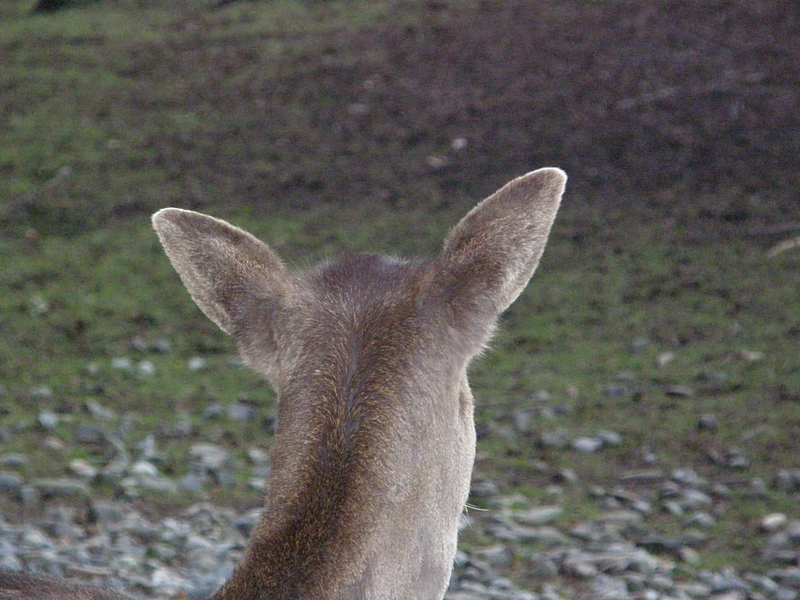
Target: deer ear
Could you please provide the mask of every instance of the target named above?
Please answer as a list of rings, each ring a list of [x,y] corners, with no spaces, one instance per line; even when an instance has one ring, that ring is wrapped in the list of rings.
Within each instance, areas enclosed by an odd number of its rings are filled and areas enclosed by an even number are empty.
[[[253,301],[257,298],[280,293],[285,281],[286,269],[275,252],[268,246],[250,234],[221,220],[191,211],[174,208],[164,208],[153,215],[152,222],[169,259],[192,297],[201,310],[226,333],[233,335]]]
[[[543,168],[513,180],[494,194],[482,201],[459,222],[446,241],[441,258],[441,285],[456,320],[478,318],[484,327],[491,328],[495,318],[513,302],[526,286],[540,260],[566,184],[566,175],[559,168]]]

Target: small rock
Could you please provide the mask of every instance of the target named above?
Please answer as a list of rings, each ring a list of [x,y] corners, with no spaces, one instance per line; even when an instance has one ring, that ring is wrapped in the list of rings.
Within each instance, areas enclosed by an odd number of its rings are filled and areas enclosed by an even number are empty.
[[[203,370],[207,367],[207,360],[201,357],[192,357],[188,363],[188,367],[189,371],[196,372]]]
[[[613,431],[607,430],[601,430],[596,433],[594,437],[600,439],[603,445],[608,446],[618,446],[622,444],[622,436],[618,433]]]
[[[49,539],[45,534],[38,530],[31,527],[25,529],[20,541],[22,545],[30,549],[39,550],[52,548],[54,544]]]
[[[768,572],[767,576],[774,580],[780,585],[795,588],[800,588],[800,567],[795,566],[781,569],[775,569]]]
[[[696,526],[708,529],[714,526],[716,522],[715,518],[710,514],[706,512],[699,512],[694,514],[688,519],[683,523],[687,526]]]
[[[105,430],[99,427],[88,425],[77,425],[74,430],[73,439],[76,443],[91,445],[99,445],[107,443],[106,434]]]
[[[126,357],[118,357],[111,360],[111,366],[116,369],[125,370],[129,370],[132,368],[133,364],[130,358]]]
[[[38,490],[34,487],[25,485],[20,490],[20,498],[23,505],[27,508],[32,508],[38,505],[41,496]]]
[[[692,486],[695,486],[701,483],[701,479],[693,469],[689,468],[678,468],[673,471],[671,476],[674,481],[680,483]]]
[[[665,391],[668,396],[685,397],[689,398],[694,397],[695,393],[693,389],[687,386],[681,385],[672,385],[667,387]]]
[[[242,401],[237,401],[228,406],[227,412],[230,419],[240,421],[249,421],[253,419],[257,411],[257,407],[248,402]]]
[[[487,480],[482,481],[473,481],[470,488],[470,495],[477,497],[493,497],[500,493],[500,487],[494,482]]]
[[[579,437],[572,444],[574,450],[583,453],[594,453],[602,447],[603,443],[600,439],[592,437]]]
[[[773,513],[766,516],[761,520],[760,527],[763,531],[770,532],[774,532],[785,527],[788,522],[788,518],[783,513]]]
[[[558,575],[558,567],[555,562],[555,561],[550,558],[538,556],[534,556],[531,560],[529,571],[533,577],[539,580],[546,579],[552,579]]]
[[[592,579],[599,575],[598,569],[593,564],[579,560],[567,559],[561,564],[561,570],[564,574],[564,575],[576,577],[583,579]]]
[[[93,417],[103,421],[111,421],[117,418],[116,413],[110,409],[93,400],[90,400],[85,403],[86,411]]]
[[[23,481],[21,476],[15,473],[9,472],[0,472],[0,494],[11,495],[15,495],[19,493],[22,487]]]
[[[49,399],[53,397],[54,393],[53,389],[49,386],[45,385],[41,385],[30,389],[29,393],[31,397],[38,399]]]
[[[558,506],[545,506],[523,511],[515,511],[511,513],[511,517],[516,521],[524,524],[534,526],[547,524],[558,518],[563,513],[563,509]]]
[[[507,547],[503,545],[490,546],[492,547],[472,551],[473,556],[483,560],[493,567],[504,567],[508,565],[510,561],[510,558]]]
[[[139,460],[132,464],[129,470],[131,474],[137,477],[155,477],[159,476],[158,468],[149,461]]]
[[[590,596],[599,600],[624,600],[628,598],[628,589],[627,584],[624,579],[603,574],[599,574],[592,582],[590,589]]]
[[[718,421],[716,417],[712,415],[704,415],[699,418],[698,424],[698,430],[713,431],[717,430],[718,426]]]
[[[575,471],[568,468],[564,468],[555,473],[553,477],[554,481],[561,482],[569,484],[575,484],[579,482],[579,477]]]
[[[261,465],[266,464],[270,462],[269,452],[265,449],[257,447],[250,447],[247,451],[248,458],[256,465]]]
[[[208,479],[207,475],[203,472],[196,469],[191,469],[190,472],[180,478],[177,483],[178,488],[182,490],[194,493],[198,493],[204,489],[207,483]]]
[[[188,453],[191,460],[198,462],[205,468],[210,471],[216,471],[222,468],[228,460],[228,452],[220,446],[210,443],[196,443],[191,446]]]
[[[656,362],[659,367],[664,367],[674,360],[675,354],[672,352],[667,351],[660,354],[659,355]]]
[[[791,542],[796,545],[800,545],[800,520],[793,520],[788,523],[786,528],[786,532]]]
[[[204,407],[203,412],[203,420],[212,420],[221,418],[225,414],[226,410],[224,405],[218,402],[214,402]]]
[[[75,459],[70,462],[69,467],[72,472],[86,480],[93,480],[97,475],[99,471],[84,459]]]
[[[773,483],[775,488],[789,493],[800,490],[800,469],[781,469],[778,472]]]
[[[699,490],[691,488],[684,490],[681,503],[684,508],[693,509],[712,506],[713,502],[711,496]]]
[[[0,467],[16,468],[25,467],[28,463],[28,458],[24,454],[18,453],[8,453],[0,456]]]
[[[548,448],[563,449],[569,446],[569,441],[566,434],[563,430],[559,429],[552,432],[546,432],[541,434],[538,441],[541,447]]]
[[[695,549],[685,546],[678,549],[678,558],[683,562],[689,565],[696,566],[700,561],[700,555]]]
[[[519,410],[514,413],[514,426],[517,432],[522,433],[529,433],[531,430],[531,421],[532,415],[530,411],[524,410]]]
[[[742,349],[739,354],[745,361],[750,362],[754,362],[759,361],[763,359],[765,355],[763,352],[753,351]]]
[[[692,582],[690,583],[679,583],[675,586],[677,591],[693,598],[708,598],[711,593],[710,587],[701,583]]]
[[[152,352],[159,353],[165,353],[169,352],[171,348],[170,344],[167,340],[163,339],[158,339],[153,342],[150,347]]]
[[[153,376],[156,372],[156,367],[152,361],[146,360],[138,362],[140,363],[137,366],[139,373],[145,376]]]
[[[746,591],[739,589],[732,589],[717,593],[710,596],[711,600],[745,600],[747,596]]]
[[[772,596],[772,600],[797,600],[799,594],[797,590],[791,588],[783,587],[779,587]]]
[[[43,428],[47,430],[51,430],[55,428],[59,423],[59,417],[54,412],[50,411],[42,411],[37,418],[39,425]]]

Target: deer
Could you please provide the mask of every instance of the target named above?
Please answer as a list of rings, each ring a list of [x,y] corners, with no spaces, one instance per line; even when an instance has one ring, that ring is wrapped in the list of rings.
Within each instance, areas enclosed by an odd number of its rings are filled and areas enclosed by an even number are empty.
[[[566,185],[566,175],[558,168],[543,168],[518,177],[478,204],[451,230],[437,259],[405,260],[372,253],[346,252],[304,271],[289,269],[271,247],[245,231],[217,218],[178,208],[163,208],[151,220],[168,258],[199,309],[234,341],[244,362],[267,380],[278,396],[278,425],[270,448],[272,464],[262,515],[254,528],[240,564],[212,600],[442,600],[451,577],[460,520],[468,498],[476,444],[473,398],[467,379],[467,367],[488,345],[500,316],[524,290],[540,261]],[[114,591],[30,574],[0,571],[0,600],[122,600],[126,597]]]

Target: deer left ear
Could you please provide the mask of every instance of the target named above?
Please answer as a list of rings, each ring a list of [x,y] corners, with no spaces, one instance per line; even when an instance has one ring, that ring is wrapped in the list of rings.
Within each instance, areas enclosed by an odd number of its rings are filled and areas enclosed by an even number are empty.
[[[286,269],[275,252],[268,246],[250,234],[221,220],[191,211],[166,207],[152,216],[153,225],[172,264],[199,308],[226,333],[234,336],[237,326],[247,313],[247,308],[255,297],[278,297],[284,291],[286,277]]]
[[[558,168],[543,168],[515,179],[479,204],[460,221],[447,239],[441,257],[441,286],[457,320],[479,318],[487,321],[485,326],[490,327],[498,315],[516,299],[528,283],[540,260],[566,185],[566,174]]]

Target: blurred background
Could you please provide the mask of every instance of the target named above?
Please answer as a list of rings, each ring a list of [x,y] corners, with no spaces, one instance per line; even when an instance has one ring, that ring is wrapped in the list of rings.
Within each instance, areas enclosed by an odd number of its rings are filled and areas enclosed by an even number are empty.
[[[492,350],[472,368],[479,442],[470,513],[448,598],[714,598],[794,600],[800,589],[800,357],[800,19],[796,3],[767,0],[703,2],[573,1],[3,0],[0,20],[0,564],[105,581],[143,596],[200,597],[222,580],[239,553],[260,502],[276,411],[273,394],[237,363],[233,346],[194,307],[149,230],[149,215],[165,205],[195,209],[229,220],[266,240],[292,263],[301,267],[345,248],[433,256],[447,231],[473,205],[512,178],[541,166],[560,166],[571,179],[543,261],[527,292],[506,315]]]

